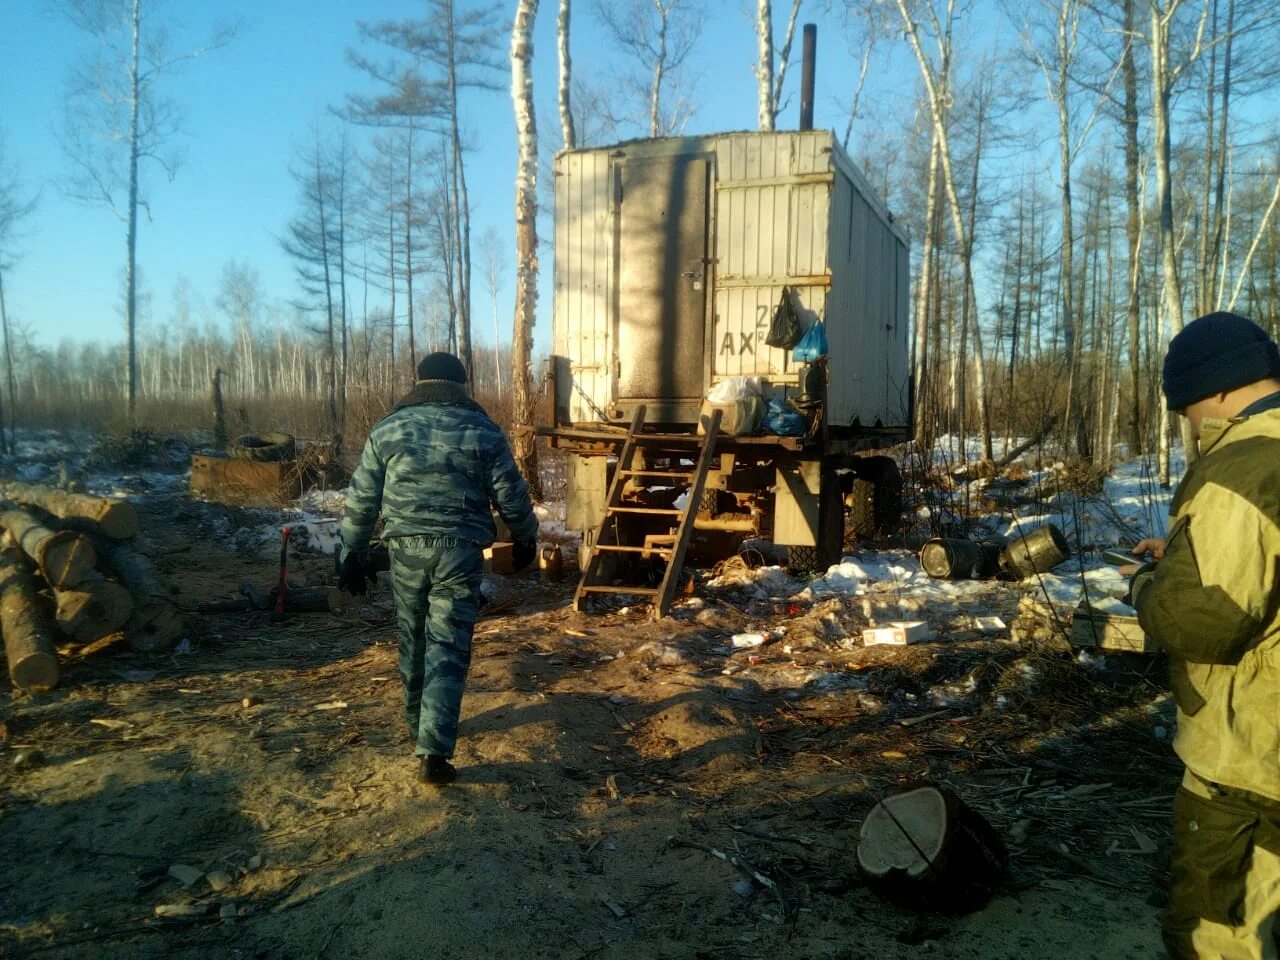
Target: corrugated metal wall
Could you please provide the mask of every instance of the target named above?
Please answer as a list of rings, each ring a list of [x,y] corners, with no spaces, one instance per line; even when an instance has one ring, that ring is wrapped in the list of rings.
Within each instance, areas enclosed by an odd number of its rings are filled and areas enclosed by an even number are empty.
[[[591,404],[606,412],[611,401],[613,377],[613,347],[610,303],[614,291],[612,189],[609,153],[604,151],[562,153],[555,162],[555,280],[553,310],[553,352],[569,359],[572,383],[560,383],[559,405],[568,407],[573,422],[590,422],[602,419]]]
[[[730,376],[763,374],[777,384],[796,381],[790,354],[763,343],[784,284],[793,287],[808,318],[825,317],[831,346],[830,413],[832,423],[905,423],[907,364],[907,252],[904,239],[886,221],[886,211],[826,131],[746,133],[677,140],[643,141],[614,148],[561,154],[556,162],[554,351],[569,358],[578,389],[562,384],[561,406],[568,406],[575,423],[600,419],[582,393],[603,411],[612,404],[614,345],[611,335],[614,229],[611,153],[637,158],[684,153],[713,153],[715,164],[711,220],[714,288],[711,294],[709,343],[712,381]]]
[[[831,202],[830,258],[833,280],[827,307],[827,325],[832,357],[828,395],[830,423],[847,426],[856,416],[865,427],[879,420],[885,425],[905,424],[907,415],[908,335],[908,251],[905,241],[885,222],[883,209],[868,197],[869,191],[855,170],[839,165]]]

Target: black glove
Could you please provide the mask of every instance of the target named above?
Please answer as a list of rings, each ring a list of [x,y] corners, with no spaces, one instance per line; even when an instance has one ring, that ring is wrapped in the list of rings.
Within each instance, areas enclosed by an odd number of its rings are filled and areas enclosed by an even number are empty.
[[[366,595],[367,591],[367,583],[376,582],[376,572],[366,569],[356,552],[352,550],[343,561],[339,574],[339,587],[356,596]]]
[[[537,554],[537,541],[535,537],[527,540],[517,540],[513,543],[512,556],[513,572],[520,572],[532,564]]]

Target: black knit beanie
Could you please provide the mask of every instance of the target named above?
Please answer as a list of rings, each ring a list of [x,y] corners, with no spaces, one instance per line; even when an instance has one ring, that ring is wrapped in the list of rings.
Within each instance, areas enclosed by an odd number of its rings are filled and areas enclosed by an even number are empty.
[[[467,378],[465,369],[458,358],[448,352],[435,352],[424,357],[420,362],[417,369],[417,380],[446,380],[466,384]]]
[[[1228,391],[1271,377],[1280,377],[1280,350],[1263,329],[1245,317],[1230,312],[1216,312],[1198,318],[1183,328],[1170,342],[1163,367],[1163,384],[1168,410],[1184,410],[1188,405],[1218,393]]]

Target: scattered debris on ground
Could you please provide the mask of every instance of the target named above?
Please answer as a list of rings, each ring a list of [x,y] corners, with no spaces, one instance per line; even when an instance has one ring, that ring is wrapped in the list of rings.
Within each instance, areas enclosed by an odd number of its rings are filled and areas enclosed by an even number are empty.
[[[444,791],[418,785],[402,723],[393,608],[385,583],[334,614],[270,616],[255,608],[199,614],[200,604],[276,585],[282,527],[290,528],[288,584],[328,593],[339,495],[314,494],[285,509],[247,509],[189,499],[182,474],[87,475],[86,491],[127,494],[139,517],[138,552],[147,556],[188,628],[172,649],[62,656],[57,690],[0,693],[0,810],[8,838],[0,851],[0,955],[66,957],[418,956],[464,956],[585,958],[910,957],[925,949],[950,958],[1156,957],[1170,795],[1180,772],[1169,748],[1174,714],[1158,656],[1070,642],[1082,599],[1112,618],[1124,583],[1095,549],[1136,540],[1147,506],[1137,465],[1087,498],[1040,497],[1024,486],[1018,503],[975,511],[964,537],[1009,537],[1012,528],[1056,524],[1070,542],[1071,558],[1023,580],[932,579],[912,546],[861,545],[818,578],[794,579],[762,552],[698,573],[694,592],[656,623],[643,605],[604,604],[594,613],[571,612],[573,541],[557,512],[541,509],[544,541],[560,548],[565,575],[487,576],[457,759],[461,781]],[[939,918],[887,902],[869,889],[856,852],[865,821],[887,798],[927,782],[953,796],[1000,837],[1009,859],[989,902],[966,915]],[[918,642],[867,645],[865,632],[888,629]],[[998,486],[1000,474],[965,482],[974,501]],[[27,461],[14,472],[49,481]]]

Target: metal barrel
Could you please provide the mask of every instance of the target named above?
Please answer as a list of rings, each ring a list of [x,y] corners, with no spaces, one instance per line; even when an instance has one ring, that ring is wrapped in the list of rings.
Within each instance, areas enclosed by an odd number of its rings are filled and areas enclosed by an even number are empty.
[[[926,574],[937,579],[966,579],[974,577],[976,572],[982,568],[984,557],[983,545],[968,539],[950,538],[935,538],[926,542],[922,547],[920,553],[920,563]]]
[[[1011,539],[1000,555],[1000,566],[1019,578],[1046,572],[1067,558],[1071,554],[1064,535],[1052,524],[1046,524]]]
[[[538,564],[540,577],[544,582],[557,582],[563,578],[563,564],[561,548],[558,544],[541,547]]]

